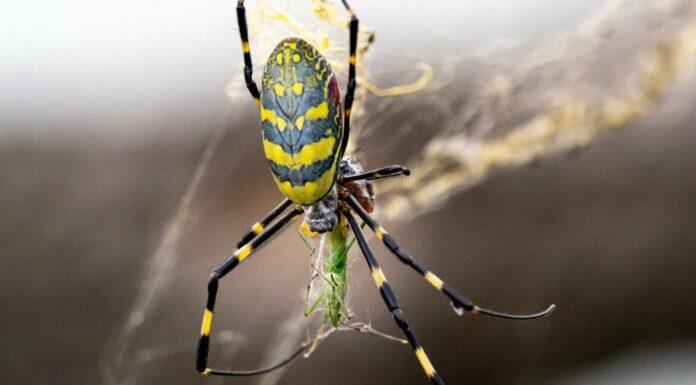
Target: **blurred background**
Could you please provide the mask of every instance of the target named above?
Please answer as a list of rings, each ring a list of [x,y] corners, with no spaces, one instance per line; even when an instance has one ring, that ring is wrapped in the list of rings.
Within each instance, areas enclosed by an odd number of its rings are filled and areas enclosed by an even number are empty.
[[[399,163],[413,167],[413,176],[377,186],[378,219],[406,249],[453,286],[482,306],[510,312],[535,312],[555,302],[557,311],[543,320],[517,322],[454,314],[447,301],[370,238],[405,312],[439,373],[448,384],[696,384],[696,81],[690,71],[696,63],[696,4],[692,1],[454,1],[438,2],[353,0],[363,27],[377,34],[361,65],[361,85],[400,92],[362,94],[354,147],[366,168]],[[7,384],[428,384],[410,348],[373,336],[349,332],[333,333],[308,360],[300,359],[276,375],[257,378],[203,378],[193,370],[208,273],[232,251],[241,234],[282,199],[267,171],[258,130],[258,113],[241,80],[241,56],[233,1],[65,1],[57,2],[24,1],[6,5],[0,17],[0,276],[0,379]],[[223,280],[216,311],[210,364],[215,367],[253,368],[317,330],[296,315],[304,309],[304,290],[310,278],[309,253],[293,227]],[[385,333],[399,335],[358,253],[351,253],[349,302],[358,319]],[[277,19],[254,12],[251,39],[257,80],[272,46],[288,33]],[[314,2],[280,2],[277,9],[309,25]],[[346,32],[330,30],[330,53],[345,59]]]

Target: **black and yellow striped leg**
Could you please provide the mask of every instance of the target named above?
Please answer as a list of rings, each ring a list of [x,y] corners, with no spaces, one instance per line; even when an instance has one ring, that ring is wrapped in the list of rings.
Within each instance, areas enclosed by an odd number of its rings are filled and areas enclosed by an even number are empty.
[[[438,385],[445,385],[434,368],[425,352],[418,342],[411,328],[397,302],[397,298],[394,294],[368,244],[357,222],[349,210],[344,210],[343,212],[357,240],[359,246],[369,266],[373,280],[374,280],[387,307],[392,314],[397,324],[407,338],[414,350],[416,355],[426,374],[433,384]]]
[[[210,341],[210,333],[219,280],[221,279],[248,257],[251,253],[259,248],[268,240],[290,222],[300,217],[304,210],[299,206],[284,215],[279,220],[269,227],[250,242],[235,251],[232,256],[227,259],[218,267],[211,274],[208,285],[208,296],[201,329],[201,334],[198,347],[196,366],[197,371],[205,375],[247,376],[265,373],[283,366],[302,353],[306,347],[306,344],[302,344],[293,354],[284,360],[274,365],[264,368],[254,370],[238,371],[221,370],[211,369],[207,367],[207,363]]]
[[[392,166],[387,166],[374,170],[354,175],[340,177],[340,182],[347,182],[361,180],[371,180],[397,176],[402,175],[410,176],[410,171],[408,168],[398,165],[390,165]]]
[[[470,300],[462,295],[445,283],[433,273],[425,268],[402,249],[399,246],[395,240],[363,209],[355,198],[347,192],[344,196],[349,205],[374,232],[378,239],[380,239],[390,251],[398,257],[400,261],[409,266],[420,274],[434,287],[445,294],[452,302],[453,306],[457,309],[502,318],[516,320],[528,320],[543,317],[554,311],[555,307],[553,304],[543,311],[532,314],[513,314],[503,313],[481,308],[476,305]]]
[[[245,13],[244,0],[239,0],[237,7],[237,17],[245,65],[244,70],[244,75],[247,88],[258,105],[260,102],[260,94],[257,86],[253,78],[253,68],[248,37],[247,19]]]
[[[344,6],[350,15],[349,30],[349,67],[348,80],[344,104],[344,132],[341,145],[341,149],[339,153],[339,159],[342,158],[348,144],[350,129],[350,119],[356,85],[356,57],[359,21],[355,14],[348,4],[346,0],[341,0]]]
[[[274,220],[284,211],[291,205],[292,201],[286,198],[278,205],[264,218],[252,226],[249,232],[246,233],[241,239],[237,245],[237,248],[240,248],[246,244],[259,234]]]

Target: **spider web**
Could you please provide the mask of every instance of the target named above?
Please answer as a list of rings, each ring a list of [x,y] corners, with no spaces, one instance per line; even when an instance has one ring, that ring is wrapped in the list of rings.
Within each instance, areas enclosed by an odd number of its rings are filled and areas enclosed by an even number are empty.
[[[371,160],[398,159],[412,169],[412,176],[383,182],[378,192],[378,216],[391,222],[404,220],[442,207],[450,197],[480,183],[499,170],[521,167],[551,155],[573,153],[645,116],[696,67],[696,1],[678,0],[660,2],[611,0],[606,2],[574,29],[549,37],[538,45],[510,44],[485,47],[474,53],[430,64],[413,62],[405,70],[411,78],[406,83],[394,81],[394,70],[379,71],[380,76],[370,77],[365,59],[375,51],[368,45],[375,31],[361,24],[358,87],[350,149]],[[123,324],[105,350],[101,362],[104,384],[139,383],[145,363],[183,351],[193,351],[195,339],[134,351],[133,340],[146,322],[156,312],[169,276],[178,259],[177,247],[191,214],[192,206],[224,130],[220,129],[213,134],[175,214],[150,260],[139,294]],[[312,10],[269,1],[258,1],[249,14],[257,75],[274,43],[289,35],[302,37],[318,48],[340,76],[346,72],[347,16],[337,4],[314,1]],[[309,321],[298,308],[298,312],[276,328],[273,339],[278,343],[265,356],[266,365],[284,357],[305,339]],[[224,331],[214,336],[231,357],[245,338],[235,331]],[[248,97],[238,77],[231,82],[228,92],[233,101]],[[286,368],[259,378],[260,385],[277,384]],[[397,144],[410,141],[419,143],[419,147],[405,148]],[[388,87],[377,87],[377,81],[393,84]],[[423,119],[413,119],[414,111],[422,113]],[[381,143],[378,152],[371,143]]]

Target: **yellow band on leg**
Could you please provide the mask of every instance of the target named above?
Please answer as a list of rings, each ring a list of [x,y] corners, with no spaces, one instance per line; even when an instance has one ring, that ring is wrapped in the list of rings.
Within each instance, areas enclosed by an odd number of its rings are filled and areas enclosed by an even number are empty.
[[[201,330],[201,335],[204,336],[208,336],[210,331],[213,313],[213,312],[207,309],[206,309],[204,313],[204,315]]]
[[[241,262],[250,254],[253,249],[251,245],[247,244],[235,252],[235,254],[239,261]]]
[[[415,353],[423,368],[427,376],[431,378],[435,375],[435,370],[429,359],[424,351],[420,346],[419,348],[415,350]]]
[[[425,279],[433,286],[439,290],[442,290],[444,283],[441,279],[434,275],[432,272],[428,271],[425,275]]]
[[[381,288],[384,284],[386,282],[386,278],[381,269],[381,268],[377,267],[371,273],[374,280],[378,288]]]

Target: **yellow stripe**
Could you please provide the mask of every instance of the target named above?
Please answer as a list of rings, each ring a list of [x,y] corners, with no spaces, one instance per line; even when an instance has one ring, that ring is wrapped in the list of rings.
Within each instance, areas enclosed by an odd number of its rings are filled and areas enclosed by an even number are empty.
[[[241,262],[250,254],[252,250],[252,246],[249,244],[247,244],[240,249],[235,252],[235,254],[240,262]]]
[[[333,184],[335,179],[336,167],[336,163],[335,160],[333,166],[313,182],[308,182],[304,185],[295,187],[288,181],[280,182],[275,175],[272,174],[274,180],[278,186],[281,193],[296,203],[304,206],[308,206],[315,203],[326,194]]]
[[[276,58],[278,65],[282,65],[283,61],[283,57],[284,57],[283,53],[279,53]]]
[[[263,225],[261,223],[257,223],[252,226],[252,232],[257,235],[261,233],[264,229]]]
[[[382,268],[377,267],[377,268],[373,270],[371,274],[372,274],[373,279],[378,287],[379,288],[381,288],[384,284],[386,282],[386,278],[383,273],[381,269]]]
[[[350,55],[350,57],[349,61],[351,65],[355,65],[356,63],[356,56],[354,55]]]
[[[260,115],[261,115],[261,119],[262,121],[266,120],[270,122],[271,124],[275,126],[277,122],[277,116],[274,110],[265,109],[262,104],[261,106]]]
[[[304,117],[297,118],[296,123],[298,129],[302,129],[305,120],[311,120],[326,119],[329,114],[328,102],[324,101],[315,106],[311,107],[305,112]],[[274,126],[278,127],[280,131],[284,131],[287,126],[287,122],[276,114],[272,109],[266,109],[261,104],[261,121],[269,121]],[[274,92],[279,96],[284,96],[285,88],[280,84],[274,84]],[[297,93],[297,89],[302,87],[297,87],[298,83],[293,86],[293,92]]]
[[[284,131],[287,126],[287,122],[282,118],[278,117],[276,113],[271,109],[265,109],[262,104],[260,109],[261,121],[269,121],[273,126],[277,127],[281,132]],[[276,93],[280,92],[284,92],[282,85],[276,84],[275,91]]]
[[[380,226],[375,230],[375,234],[380,241],[383,241],[383,238],[385,234],[387,234],[386,230]]]
[[[306,112],[304,117],[308,120],[327,119],[329,111],[327,102],[323,101],[318,105],[314,107],[310,107]]]
[[[334,145],[337,140],[333,137],[329,137],[320,140],[314,143],[303,146],[299,152],[294,154],[290,154],[284,151],[283,147],[265,139],[263,141],[266,157],[277,164],[295,169],[298,169],[302,166],[307,166],[319,161],[327,158],[334,153]]]
[[[200,373],[203,375],[209,375],[210,373],[210,369],[206,369],[202,372]]]
[[[428,377],[432,378],[435,374],[435,370],[433,366],[428,358],[426,354],[421,347],[420,347],[415,350],[415,353],[423,368]]]
[[[205,309],[201,330],[201,335],[204,336],[208,336],[210,331],[213,314],[210,310],[206,309]]]
[[[432,273],[432,272],[428,271],[425,275],[425,279],[433,286],[439,290],[442,290],[443,286],[443,281]]]
[[[243,52],[245,53],[249,53],[250,51],[249,43],[246,41],[244,41],[242,45],[243,45]]]

